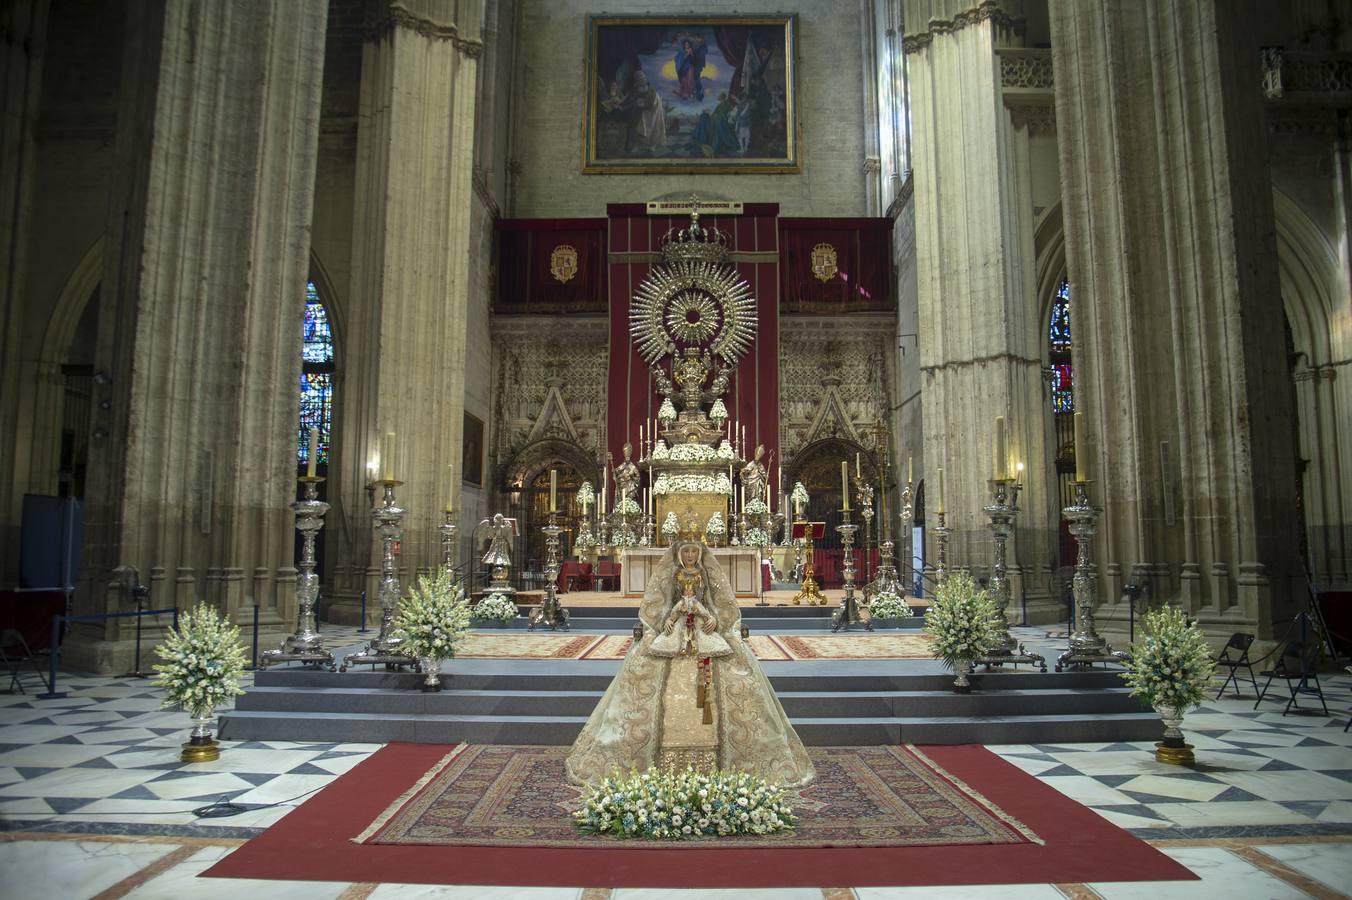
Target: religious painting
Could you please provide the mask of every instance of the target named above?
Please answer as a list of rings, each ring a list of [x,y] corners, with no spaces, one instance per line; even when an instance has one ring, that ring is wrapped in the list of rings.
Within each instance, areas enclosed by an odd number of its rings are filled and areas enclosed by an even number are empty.
[[[463,482],[477,486],[482,486],[483,474],[484,439],[484,421],[465,411],[464,418],[462,444],[463,448],[462,459]]]
[[[796,15],[766,16],[588,17],[587,96],[583,159],[583,173],[680,173],[799,172],[795,78]]]

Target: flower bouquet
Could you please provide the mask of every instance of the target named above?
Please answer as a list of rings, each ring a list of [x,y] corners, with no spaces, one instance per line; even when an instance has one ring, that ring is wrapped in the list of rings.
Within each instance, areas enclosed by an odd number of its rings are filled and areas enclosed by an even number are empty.
[[[575,824],[586,833],[633,838],[684,840],[745,834],[766,835],[793,828],[797,820],[781,788],[753,775],[721,770],[706,774],[688,768],[681,772],[651,768],[644,773],[632,772],[625,778],[616,771],[586,797],[583,808],[574,813]]]
[[[154,683],[165,689],[166,696],[160,708],[177,707],[189,713],[195,724],[190,739],[182,748],[181,759],[185,762],[203,762],[219,758],[219,746],[211,737],[210,723],[214,709],[233,697],[245,693],[238,683],[245,670],[246,659],[238,628],[227,623],[212,606],[200,605],[181,614],[176,630],[171,630],[155,651],[163,662],[154,666],[157,676]]]
[[[639,515],[641,511],[637,502],[630,497],[626,497],[615,505],[614,511],[619,514],[624,515]]]
[[[770,540],[768,534],[761,528],[757,526],[752,526],[747,528],[742,543],[747,546],[756,547],[764,547],[770,545]]]
[[[661,534],[669,541],[677,535],[679,531],[679,524],[675,511],[669,511],[661,527]]]
[[[677,413],[670,397],[664,399],[659,409],[657,417],[659,421],[666,423],[675,421],[677,418]]]
[[[591,482],[588,480],[582,482],[577,491],[576,496],[576,500],[579,506],[585,510],[589,508],[595,500],[595,490]]]
[[[440,660],[454,656],[455,647],[469,630],[471,616],[470,607],[463,590],[455,585],[448,568],[442,565],[430,576],[421,576],[400,604],[394,622],[395,633],[403,635],[403,651],[420,660],[425,674],[424,692],[441,690],[439,674]]]
[[[1162,762],[1187,763],[1192,761],[1191,746],[1185,743],[1180,726],[1185,713],[1202,702],[1214,680],[1215,665],[1212,652],[1203,632],[1178,609],[1166,606],[1147,612],[1144,618],[1145,638],[1132,646],[1122,677],[1130,688],[1129,693],[1155,709],[1166,725],[1163,740],[1157,745],[1156,758]]]
[[[959,570],[948,575],[935,591],[934,600],[925,617],[926,628],[932,636],[935,655],[956,672],[955,689],[957,693],[970,693],[970,683],[967,678],[974,660],[985,655],[1002,638],[1003,630],[1000,626],[1000,613],[994,602],[986,592],[977,588],[968,573]]]
[[[913,617],[913,612],[902,596],[892,591],[883,591],[874,595],[869,605],[870,616],[875,619],[890,619],[909,618]]]
[[[721,539],[727,535],[727,528],[721,512],[715,511],[707,522],[705,528],[705,535],[713,539],[716,544],[721,543]]]
[[[505,623],[515,620],[519,614],[519,610],[514,600],[502,593],[490,593],[475,604],[471,608],[472,618],[476,620]]]
[[[709,417],[712,421],[717,422],[725,421],[728,417],[728,411],[722,398],[716,398],[712,405],[709,413]]]
[[[767,503],[761,498],[758,497],[746,502],[744,511],[749,516],[761,516],[769,513],[769,508]]]
[[[795,483],[790,495],[790,499],[796,514],[801,515],[808,505],[810,498],[808,493],[801,481]]]

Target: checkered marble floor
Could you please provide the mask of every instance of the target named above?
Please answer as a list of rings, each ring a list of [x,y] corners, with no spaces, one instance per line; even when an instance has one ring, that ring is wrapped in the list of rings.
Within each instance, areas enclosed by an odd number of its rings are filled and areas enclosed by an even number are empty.
[[[30,679],[27,693],[0,694],[0,864],[9,884],[44,886],[53,896],[88,897],[121,885],[111,896],[174,896],[178,891],[236,896],[241,885],[228,881],[190,879],[235,843],[256,834],[375,751],[379,744],[225,742],[221,759],[205,764],[180,764],[177,754],[190,726],[184,713],[160,709],[162,694],[148,679],[62,675],[63,699],[38,699]],[[1019,886],[1000,891],[1004,896],[1215,896],[1338,896],[1352,884],[1352,736],[1343,730],[1352,702],[1352,674],[1322,676],[1330,716],[1318,711],[1317,699],[1301,697],[1302,710],[1282,716],[1286,693],[1274,693],[1255,711],[1253,697],[1212,701],[1187,716],[1184,729],[1197,754],[1197,767],[1184,769],[1156,763],[1149,743],[991,746],[990,750],[1125,829],[1154,842],[1204,877],[1201,883],[1073,886]],[[505,889],[285,884],[286,896],[581,897],[584,889]],[[801,896],[862,898],[990,896],[988,888],[865,889],[839,894],[812,889]],[[717,892],[586,891],[587,900],[606,898],[734,896]],[[193,811],[224,799],[247,809],[229,818],[199,818]],[[331,647],[347,646],[368,637],[351,628],[326,627]],[[1033,647],[1045,643],[1045,629],[1015,629]],[[776,890],[763,895],[787,899],[801,892]],[[757,891],[737,891],[737,900],[755,900]]]

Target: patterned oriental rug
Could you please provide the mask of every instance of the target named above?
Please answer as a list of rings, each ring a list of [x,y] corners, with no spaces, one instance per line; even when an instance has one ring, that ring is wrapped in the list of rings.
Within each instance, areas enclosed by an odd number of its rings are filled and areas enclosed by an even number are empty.
[[[933,659],[930,638],[921,631],[902,634],[795,635],[751,635],[749,643],[756,657],[763,661],[784,661],[830,659]],[[523,633],[509,631],[501,633],[471,632],[456,655],[462,658],[605,660],[622,660],[633,643],[628,635],[577,635],[550,633]]]
[[[792,831],[768,836],[744,836],[678,841],[642,841],[646,847],[775,848],[918,846],[1043,842],[1026,827],[941,768],[915,747],[875,747],[809,748],[818,779],[791,801],[800,824]],[[572,823],[571,812],[581,806],[582,790],[566,782],[564,764],[567,747],[460,745],[440,761],[354,840],[360,843],[582,848],[630,844],[630,839],[582,835]]]

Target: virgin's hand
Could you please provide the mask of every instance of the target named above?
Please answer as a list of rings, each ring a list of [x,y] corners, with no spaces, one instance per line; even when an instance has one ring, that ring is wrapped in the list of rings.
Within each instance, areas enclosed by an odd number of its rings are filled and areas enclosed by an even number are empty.
[[[669,622],[663,627],[662,632],[664,634],[671,634],[674,630],[675,622]]]
[[[717,627],[717,621],[711,618],[707,618],[703,622],[701,627],[705,634],[711,634],[715,632]]]

